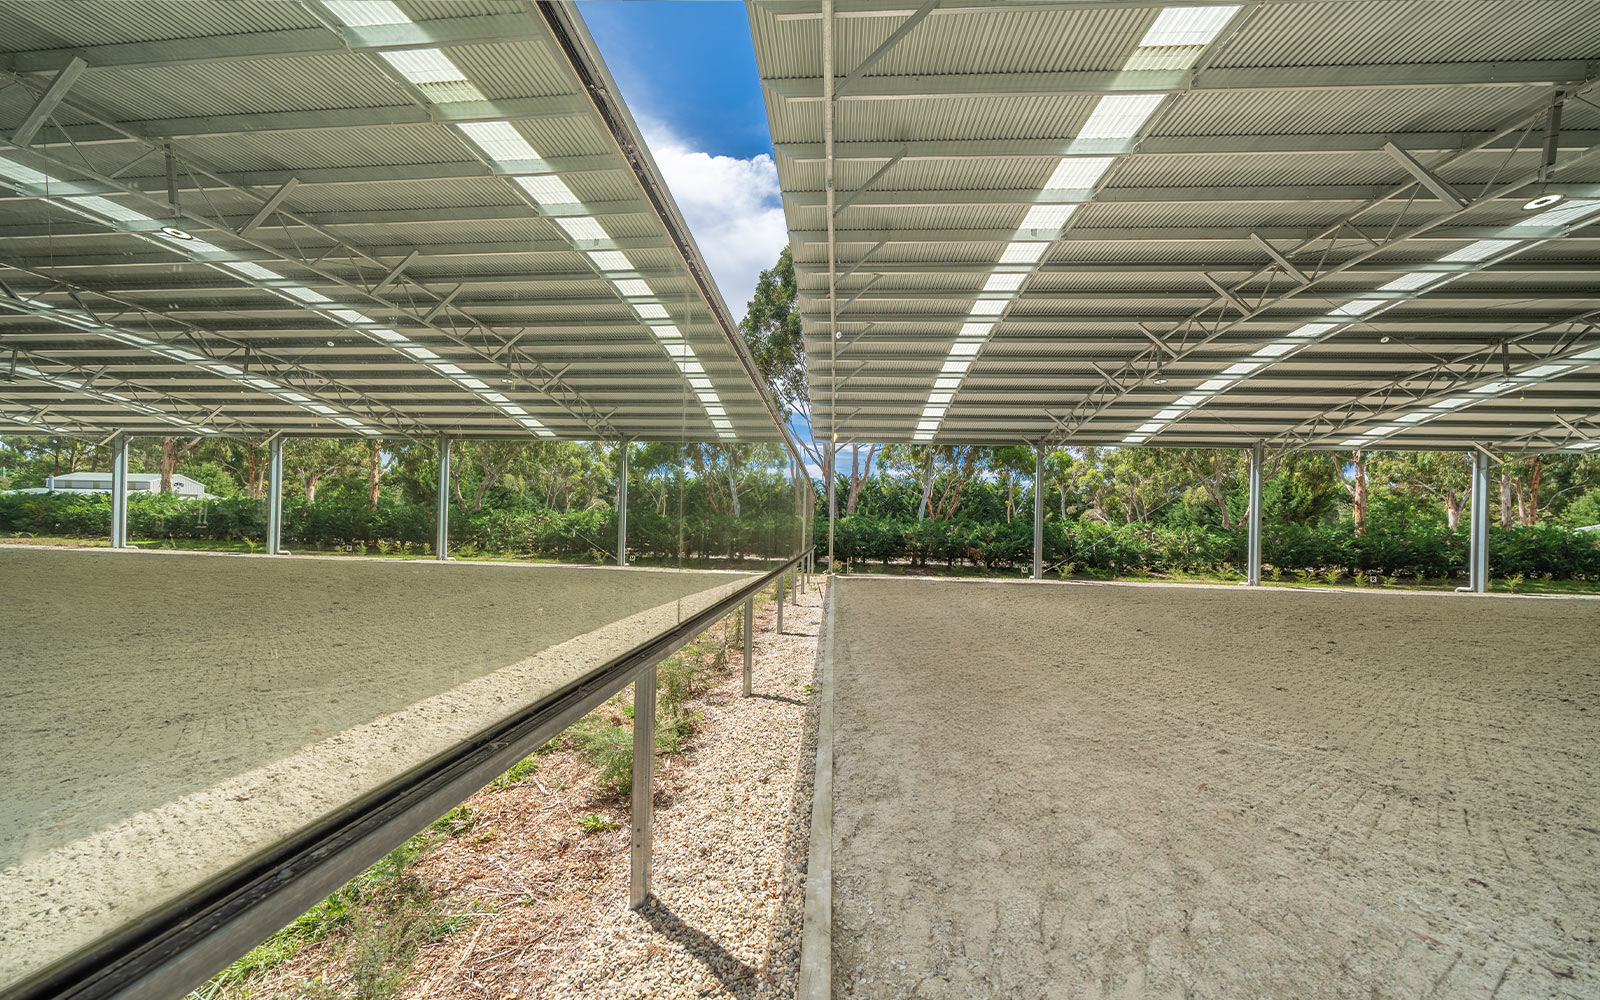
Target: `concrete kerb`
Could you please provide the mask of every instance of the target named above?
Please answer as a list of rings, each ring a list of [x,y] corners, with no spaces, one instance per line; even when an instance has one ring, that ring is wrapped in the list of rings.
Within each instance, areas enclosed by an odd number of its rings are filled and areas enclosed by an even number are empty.
[[[819,702],[814,783],[798,978],[796,1000],[831,1000],[833,807],[834,643],[837,580],[830,581],[818,642],[818,694]]]

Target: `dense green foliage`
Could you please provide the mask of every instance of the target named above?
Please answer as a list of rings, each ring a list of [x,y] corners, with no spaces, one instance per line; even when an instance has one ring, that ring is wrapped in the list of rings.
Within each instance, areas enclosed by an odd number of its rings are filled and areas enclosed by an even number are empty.
[[[1044,525],[1045,561],[1054,570],[1104,576],[1136,576],[1157,573],[1243,577],[1246,541],[1244,529],[1207,526],[1176,527],[1149,523],[1112,524],[1050,520]],[[1440,525],[1414,524],[1356,534],[1349,520],[1322,525],[1275,525],[1263,530],[1263,561],[1284,574],[1375,574],[1402,579],[1466,577],[1468,540],[1464,529],[1452,531]],[[1029,568],[1032,560],[1032,523],[1020,519],[1002,522],[908,520],[858,515],[839,518],[835,539],[835,559],[844,563],[907,561],[917,568],[968,565],[993,570]],[[1494,575],[1600,581],[1600,533],[1586,533],[1550,524],[1490,529]],[[817,543],[819,558],[826,556],[826,522],[822,523]]]

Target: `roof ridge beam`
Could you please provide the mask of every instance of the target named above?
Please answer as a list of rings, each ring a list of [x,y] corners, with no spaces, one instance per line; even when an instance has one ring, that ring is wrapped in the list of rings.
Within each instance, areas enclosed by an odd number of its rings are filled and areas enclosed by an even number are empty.
[[[1170,94],[1174,93],[1460,87],[1496,87],[1526,85],[1577,85],[1585,83],[1595,70],[1595,63],[1575,60],[1533,60],[1369,65],[1340,65],[1297,67],[1215,68],[1195,72],[1158,70],[1111,70],[886,76],[863,78],[852,93],[837,96],[839,101],[1028,97],[1119,93]],[[822,101],[822,81],[815,77],[768,79],[762,85],[773,97],[792,104]]]

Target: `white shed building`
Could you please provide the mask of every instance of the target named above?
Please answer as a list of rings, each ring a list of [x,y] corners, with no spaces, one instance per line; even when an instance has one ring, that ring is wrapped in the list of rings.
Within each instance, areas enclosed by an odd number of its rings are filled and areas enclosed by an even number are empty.
[[[109,492],[113,489],[112,472],[80,471],[46,478],[45,490],[49,492]],[[131,473],[127,475],[128,493],[156,493],[161,491],[161,476],[157,474],[143,474]],[[180,474],[173,474],[172,479],[174,495],[193,497],[208,497],[202,483]]]

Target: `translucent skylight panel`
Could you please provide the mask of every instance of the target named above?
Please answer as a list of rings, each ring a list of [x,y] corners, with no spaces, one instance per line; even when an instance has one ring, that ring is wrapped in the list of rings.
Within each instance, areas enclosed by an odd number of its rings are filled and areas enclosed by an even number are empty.
[[[409,81],[416,84],[434,83],[465,82],[466,77],[454,63],[437,48],[420,48],[403,50],[380,51],[379,55]]]
[[[1219,378],[1208,380],[1197,387],[1200,392],[1214,392],[1219,391],[1233,384],[1234,380],[1230,379]]]
[[[1434,415],[1426,412],[1414,412],[1401,416],[1397,421],[1408,424],[1414,424],[1420,422],[1429,418]]]
[[[517,130],[511,123],[503,121],[492,122],[462,123],[457,127],[493,161],[509,161],[539,159],[539,154]]]
[[[220,264],[225,267],[248,277],[258,280],[281,280],[281,275],[267,268],[252,262],[241,262],[227,261]]]
[[[1332,316],[1362,316],[1384,304],[1383,300],[1355,300],[1341,305],[1330,311]]]
[[[567,204],[578,204],[580,200],[559,177],[546,175],[516,177],[515,181],[521,187],[536,201],[542,205]]]
[[[1543,365],[1528,370],[1519,374],[1519,378],[1538,379],[1543,379],[1559,373],[1565,372],[1570,370],[1569,366],[1561,365]]]
[[[1240,8],[1238,5],[1217,5],[1213,6],[1174,6],[1163,8],[1140,42],[1140,47],[1185,46],[1202,46],[1210,44]]]
[[[409,18],[390,0],[323,0],[323,5],[340,21],[347,26],[358,27],[411,23]]]
[[[988,277],[983,287],[984,292],[1008,292],[1018,290],[1027,276],[1025,273],[995,273]]]
[[[1192,407],[1197,405],[1203,401],[1204,397],[1200,395],[1191,394],[1185,395],[1176,400],[1174,405],[1180,407]]]
[[[56,179],[22,164],[0,157],[0,175],[17,182],[25,184],[44,184],[55,183]]]
[[[1003,313],[1008,303],[1007,300],[989,299],[979,299],[971,307],[970,314],[976,316],[997,316]]]
[[[1030,208],[1025,216],[1020,228],[1026,230],[1058,230],[1064,226],[1076,209],[1076,205],[1068,204],[1053,204],[1051,205],[1036,205]]]
[[[1319,336],[1335,329],[1338,324],[1326,323],[1311,323],[1299,327],[1287,335],[1293,337],[1306,338]]]
[[[653,295],[653,291],[645,281],[640,279],[620,279],[612,282],[621,294],[627,297],[641,297]]]
[[[676,326],[672,325],[655,325],[650,327],[653,333],[659,338],[665,340],[677,338],[681,336],[680,332]]]
[[[1044,186],[1046,190],[1059,189],[1085,189],[1094,187],[1115,159],[1109,155],[1096,157],[1068,157],[1061,160]]]
[[[1479,262],[1518,245],[1522,241],[1489,239],[1476,242],[1438,258],[1442,262]]]
[[[1387,291],[1412,291],[1439,280],[1447,275],[1440,272],[1413,272],[1402,276],[1380,286],[1378,290]]]
[[[1258,357],[1276,358],[1281,356],[1289,351],[1298,345],[1290,343],[1273,343],[1266,345],[1254,352],[1253,356]]]
[[[621,251],[587,251],[587,255],[598,269],[605,271],[630,271],[635,269],[627,257]]]
[[[1150,116],[1165,99],[1165,94],[1118,94],[1102,97],[1091,116],[1079,130],[1077,139],[1112,139],[1131,138],[1136,135]]]
[[[332,315],[339,319],[348,323],[357,324],[367,324],[373,322],[369,317],[355,310],[343,309],[335,309],[330,311]]]
[[[1473,394],[1491,394],[1504,391],[1515,386],[1515,383],[1510,381],[1498,381],[1474,388],[1466,391]]]
[[[554,220],[574,241],[589,241],[609,239],[609,235],[595,218],[588,217],[559,217]]]
[[[1174,407],[1161,410],[1155,415],[1155,419],[1161,421],[1171,421],[1182,415],[1185,411],[1181,408]]]
[[[1437,409],[1453,409],[1465,405],[1472,401],[1464,397],[1453,397],[1430,404],[1430,408]]]
[[[639,303],[634,305],[634,309],[641,318],[648,319],[663,319],[668,318],[668,313],[662,305],[655,303]]]
[[[439,355],[427,348],[416,346],[402,347],[403,351],[413,357],[422,360],[435,360],[439,358]]]
[[[1165,424],[1163,422],[1153,421],[1141,425],[1136,429],[1136,433],[1143,434],[1150,434],[1162,428]]]
[[[1123,443],[1134,444],[1142,443],[1148,439],[1148,435],[1135,434],[1131,434],[1122,439]]]
[[[383,341],[392,343],[404,341],[406,338],[395,331],[391,329],[372,329],[367,332]]]
[[[1230,366],[1222,371],[1222,375],[1241,376],[1250,374],[1262,367],[1262,364],[1256,363],[1242,362]]]
[[[78,196],[62,199],[83,209],[106,218],[121,222],[149,222],[153,221],[149,216],[103,197],[97,196]]]
[[[1124,65],[1124,71],[1168,71],[1188,69],[1196,62],[1204,50],[1204,45],[1174,45],[1157,47],[1143,47],[1135,50]]]
[[[1048,244],[1043,242],[1012,242],[1007,245],[1001,255],[999,263],[1006,264],[1035,263],[1041,258]]]
[[[974,323],[970,322],[962,325],[957,336],[964,338],[986,338],[993,329],[994,324],[980,322]]]
[[[301,301],[311,303],[324,303],[333,301],[327,296],[306,287],[295,286],[282,289],[286,294]]]
[[[970,361],[962,360],[949,360],[943,365],[942,372],[947,375],[961,375],[965,373],[970,366]]]
[[[934,385],[935,390],[945,390],[952,391],[958,388],[960,384],[960,379],[956,378],[936,378]]]
[[[969,357],[974,356],[978,353],[982,346],[980,342],[968,341],[961,341],[952,345],[949,353],[952,358],[961,357]]]
[[[929,404],[942,405],[948,405],[951,401],[953,397],[953,393],[949,392],[935,392],[930,394],[929,399]]]

